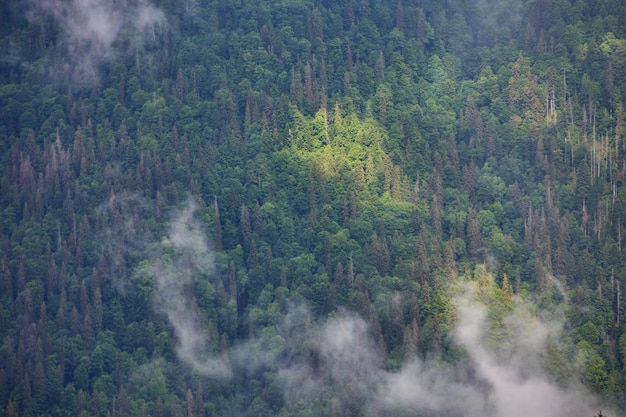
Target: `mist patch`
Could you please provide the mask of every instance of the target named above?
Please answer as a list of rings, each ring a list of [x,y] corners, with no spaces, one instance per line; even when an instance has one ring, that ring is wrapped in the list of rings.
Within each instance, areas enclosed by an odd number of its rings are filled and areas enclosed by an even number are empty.
[[[90,86],[100,78],[99,67],[107,62],[118,52],[114,46],[115,42],[123,36],[128,40],[129,47],[134,50],[141,49],[145,40],[154,35],[158,28],[162,28],[166,22],[164,13],[144,0],[123,0],[119,1],[99,0],[28,0],[26,17],[32,24],[42,17],[51,16],[59,27],[59,33],[53,56],[49,57],[48,75],[54,80],[70,81],[75,86]]]

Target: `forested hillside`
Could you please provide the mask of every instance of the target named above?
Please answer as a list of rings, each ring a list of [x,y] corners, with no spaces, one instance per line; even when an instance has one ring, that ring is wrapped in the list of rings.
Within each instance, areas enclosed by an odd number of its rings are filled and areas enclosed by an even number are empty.
[[[626,266],[626,3],[622,0],[255,0],[6,0],[0,4],[0,417],[47,416],[542,416],[619,416],[626,407],[626,327],[622,319]]]

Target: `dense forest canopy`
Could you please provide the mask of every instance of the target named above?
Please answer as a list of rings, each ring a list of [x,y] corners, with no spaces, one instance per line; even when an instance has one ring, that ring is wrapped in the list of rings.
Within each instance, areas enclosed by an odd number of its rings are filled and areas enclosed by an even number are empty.
[[[601,409],[610,417],[626,409],[626,331],[621,312],[626,270],[626,129],[626,4],[621,0],[389,0],[118,0],[10,0],[0,2],[0,416],[478,416],[593,416]]]

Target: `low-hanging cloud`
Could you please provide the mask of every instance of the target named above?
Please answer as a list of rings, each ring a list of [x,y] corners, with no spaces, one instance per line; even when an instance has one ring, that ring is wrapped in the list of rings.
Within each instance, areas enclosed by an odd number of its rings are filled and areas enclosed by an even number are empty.
[[[145,249],[146,262],[134,273],[152,278],[154,309],[165,316],[174,331],[178,358],[201,375],[222,380],[246,376],[258,370],[270,371],[282,388],[284,407],[287,412],[307,404],[327,415],[339,415],[356,410],[367,416],[392,415],[445,415],[451,417],[593,417],[599,409],[606,410],[578,381],[574,372],[566,385],[556,381],[543,368],[547,343],[559,341],[564,322],[560,312],[542,315],[533,303],[515,298],[507,313],[500,312],[498,330],[492,327],[494,313],[481,295],[477,282],[462,283],[452,301],[455,313],[451,333],[458,350],[458,358],[451,362],[434,356],[424,361],[414,356],[393,372],[389,370],[381,347],[367,322],[355,313],[341,309],[329,318],[316,319],[304,305],[292,305],[272,332],[259,332],[255,338],[233,342],[227,350],[216,349],[216,332],[209,332],[195,301],[193,287],[198,280],[216,283],[213,254],[197,216],[195,203],[190,202],[172,217],[164,237],[154,244],[134,245]],[[609,411],[610,417],[619,417],[615,411]]]
[[[564,324],[555,314],[552,319],[540,318],[533,303],[517,300],[509,313],[500,318],[505,334],[496,342],[491,341],[490,309],[476,296],[477,283],[467,283],[453,301],[457,318],[453,331],[455,341],[465,355],[455,363],[447,363],[438,358],[408,360],[397,372],[387,370],[367,324],[362,318],[344,311],[311,331],[306,340],[316,360],[280,368],[280,373],[288,403],[308,402],[315,398],[329,397],[327,387],[333,387],[328,406],[331,411],[345,410],[357,403],[368,416],[391,415],[444,415],[452,417],[525,417],[530,415],[538,417],[593,417],[600,408],[600,402],[574,377],[566,386],[560,385],[542,367],[548,340],[557,340]],[[615,411],[609,411],[610,416],[619,416]]]
[[[464,293],[455,299],[459,318],[455,333],[456,340],[467,351],[477,375],[487,383],[490,389],[485,401],[485,407],[488,411],[487,415],[496,416],[522,417],[531,415],[540,417],[569,416],[593,416],[598,402],[578,381],[572,381],[570,386],[566,387],[559,386],[542,368],[542,356],[549,338],[557,339],[563,323],[556,320],[542,321],[532,313],[533,306],[519,300],[516,306],[502,321],[507,332],[503,350],[497,351],[484,342],[489,328],[487,317],[489,309],[474,298],[474,287],[466,284]]]
[[[231,373],[228,357],[224,354],[218,355],[212,354],[207,348],[209,336],[203,326],[198,311],[194,307],[192,289],[196,276],[212,274],[214,270],[213,257],[201,227],[194,215],[197,207],[190,199],[184,209],[174,217],[170,224],[168,236],[160,242],[157,253],[159,257],[147,265],[147,272],[155,278],[154,304],[156,309],[166,315],[176,335],[178,356],[200,373],[218,377],[229,377]]]
[[[114,43],[124,33],[133,49],[141,48],[144,40],[150,38],[149,33],[154,36],[155,28],[165,26],[165,15],[161,10],[153,6],[146,0],[28,0],[27,17],[31,22],[45,15],[52,15],[60,30],[55,51],[56,57],[50,71],[65,74],[71,70],[72,80],[84,84],[99,79],[99,66],[111,58],[114,53]]]
[[[154,217],[154,207],[145,199],[133,194],[123,193],[119,195],[113,193],[97,209],[100,223],[108,226],[99,234],[100,252],[107,259],[111,282],[122,295],[135,294],[148,288],[154,310],[168,319],[176,338],[176,348],[179,358],[202,374],[228,378],[231,374],[228,358],[224,355],[216,355],[208,348],[211,338],[195,301],[193,286],[201,276],[206,282],[214,270],[214,259],[201,225],[196,216],[197,206],[192,199],[188,199],[183,208],[175,211],[171,217],[163,238],[158,238],[157,232],[146,225],[141,219]],[[129,258],[139,260],[139,265],[132,271],[127,271],[125,267]]]

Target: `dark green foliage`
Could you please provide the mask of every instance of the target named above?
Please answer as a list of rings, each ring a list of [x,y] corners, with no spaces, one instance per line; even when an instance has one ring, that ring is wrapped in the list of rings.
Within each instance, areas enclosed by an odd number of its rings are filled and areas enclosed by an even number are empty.
[[[181,256],[166,241],[176,209],[193,199],[203,236],[214,254],[212,271],[176,270],[194,283],[185,292],[190,316],[209,337],[207,351],[217,354],[249,342],[277,357],[277,363],[302,360],[314,370],[320,354],[287,338],[283,320],[294,304],[306,305],[320,323],[346,309],[365,319],[384,367],[396,371],[404,360],[438,354],[452,362],[460,356],[448,333],[453,320],[446,290],[452,278],[484,263],[502,285],[502,298],[531,293],[544,308],[567,298],[568,339],[580,353],[583,383],[619,408],[624,406],[626,350],[622,302],[626,273],[622,233],[626,233],[625,127],[626,71],[626,5],[620,0],[472,2],[408,1],[204,1],[154,0],[147,11],[164,13],[144,25],[124,19],[111,42],[84,41],[56,11],[13,0],[0,3],[0,417],[42,415],[144,416],[204,415],[364,415],[365,405],[329,385],[307,404],[284,398],[278,370],[266,365],[223,383],[196,373],[178,359],[176,335],[156,301],[158,266]],[[567,359],[553,348],[548,369],[560,382],[568,377]]]

